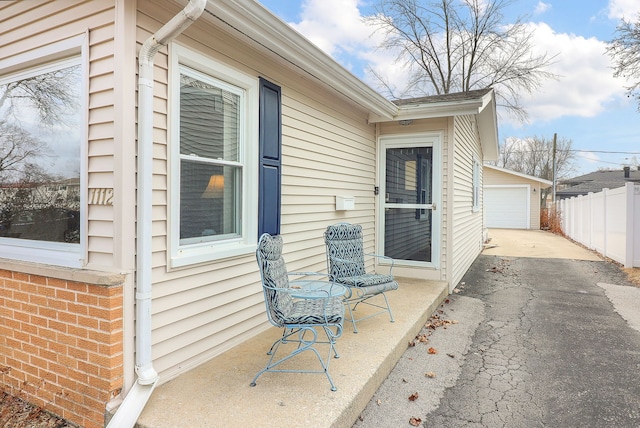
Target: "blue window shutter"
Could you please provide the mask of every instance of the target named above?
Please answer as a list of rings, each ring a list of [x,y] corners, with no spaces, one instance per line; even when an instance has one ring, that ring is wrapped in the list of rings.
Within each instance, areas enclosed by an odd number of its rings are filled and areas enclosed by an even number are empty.
[[[265,233],[276,235],[280,234],[281,200],[281,142],[282,138],[281,127],[281,87],[260,78],[259,123],[259,189],[258,202],[259,206],[258,219],[258,237]]]

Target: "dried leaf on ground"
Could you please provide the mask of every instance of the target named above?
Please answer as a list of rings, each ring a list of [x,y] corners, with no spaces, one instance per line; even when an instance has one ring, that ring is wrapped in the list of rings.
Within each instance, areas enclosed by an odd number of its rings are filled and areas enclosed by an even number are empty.
[[[447,326],[454,324],[458,324],[458,320],[453,320],[441,319],[434,317],[432,317],[431,321],[425,324],[425,327],[434,330],[439,327],[447,328]]]
[[[415,427],[419,426],[422,422],[421,418],[411,417],[409,421],[410,424]]]
[[[438,352],[435,348],[431,347],[428,349],[428,353],[431,354],[437,354]]]
[[[421,334],[417,336],[416,335],[416,340],[423,343],[427,343],[428,342],[428,338],[426,334]]]
[[[436,376],[437,375],[433,372],[432,371],[425,373],[425,376],[431,378],[435,378]]]
[[[408,397],[409,401],[415,401],[418,397],[418,392],[415,392]]]
[[[54,415],[39,407],[30,404],[16,397],[0,392],[0,427],[13,428],[71,428],[72,425],[68,424],[65,420]]]

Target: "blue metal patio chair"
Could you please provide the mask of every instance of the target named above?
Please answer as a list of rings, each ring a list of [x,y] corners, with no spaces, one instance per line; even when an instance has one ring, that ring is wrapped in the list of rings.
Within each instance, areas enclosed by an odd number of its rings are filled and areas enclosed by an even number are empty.
[[[364,254],[362,227],[358,225],[346,223],[338,223],[327,228],[324,234],[329,275],[330,279],[348,287],[344,300],[348,308],[350,319],[353,325],[354,333],[359,333],[355,323],[386,312],[390,317],[390,321],[394,322],[393,315],[385,292],[398,289],[398,284],[392,275],[393,259],[389,257],[373,254]],[[365,266],[365,257],[383,259],[389,261],[389,270],[387,274],[367,273]],[[360,303],[375,307],[381,310],[358,319],[354,318],[353,312]],[[369,299],[380,295],[384,300],[384,304],[370,301]]]
[[[332,352],[335,358],[340,358],[335,346],[336,339],[341,336],[343,328],[344,310],[342,298],[347,291],[345,287],[330,281],[308,279],[313,276],[326,276],[328,275],[312,272],[287,272],[282,253],[283,242],[281,237],[264,234],[260,238],[256,255],[261,276],[268,319],[274,326],[283,328],[283,336],[274,342],[267,354],[271,356],[265,368],[257,373],[250,385],[254,387],[259,376],[266,372],[324,373],[330,382],[332,392],[337,390],[328,371]],[[312,351],[320,362],[322,370],[292,369],[283,369],[278,366],[305,351]],[[277,352],[281,345],[290,345],[295,348],[288,354],[274,361]],[[323,360],[315,344],[329,344],[329,350],[327,358]],[[324,341],[318,340],[318,330],[323,330],[328,340]],[[303,275],[303,279],[289,281],[289,275]]]

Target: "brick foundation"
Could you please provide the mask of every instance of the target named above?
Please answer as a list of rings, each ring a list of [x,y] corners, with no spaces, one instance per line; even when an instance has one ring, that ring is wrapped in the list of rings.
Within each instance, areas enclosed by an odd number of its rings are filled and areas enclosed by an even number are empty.
[[[6,392],[41,407],[71,422],[87,428],[104,427],[105,405],[119,393],[123,385],[123,277],[119,275],[109,276],[107,281],[98,284],[75,280],[59,279],[47,276],[0,269],[0,307],[2,322],[0,326],[0,386]]]

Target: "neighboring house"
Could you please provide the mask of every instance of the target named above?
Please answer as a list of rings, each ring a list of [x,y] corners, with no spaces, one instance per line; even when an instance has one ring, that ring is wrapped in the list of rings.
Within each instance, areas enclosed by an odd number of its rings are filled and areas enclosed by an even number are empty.
[[[484,165],[484,172],[483,179],[485,220],[487,228],[540,229],[541,190],[551,186],[552,182],[547,180],[491,165]]]
[[[628,182],[640,182],[640,166],[635,168],[625,167],[621,170],[600,170],[570,179],[562,181],[560,184],[562,188],[556,191],[556,199],[566,199],[577,196],[585,195],[599,192],[606,188],[611,189],[622,187]]]
[[[0,327],[0,370],[3,388],[85,427],[102,426],[105,412],[146,400],[155,385],[178,376],[268,328],[255,253],[260,233],[282,233],[288,267],[294,270],[325,271],[324,229],[339,220],[363,225],[366,250],[394,257],[396,275],[447,282],[452,291],[483,247],[482,162],[498,158],[495,100],[491,89],[390,103],[253,0],[199,2],[188,3],[153,0],[70,1],[60,2],[0,2],[0,92],[17,82],[54,81],[75,100],[51,134],[38,134],[57,154],[57,158],[31,159],[57,176],[81,183],[77,222],[69,222],[62,236],[24,239],[11,235],[12,223],[7,219],[0,244],[3,323]],[[14,186],[28,187],[27,170],[13,176]],[[30,122],[37,113],[22,106]],[[10,207],[15,213],[24,208],[18,202]],[[13,134],[4,133],[0,139],[5,144]]]

